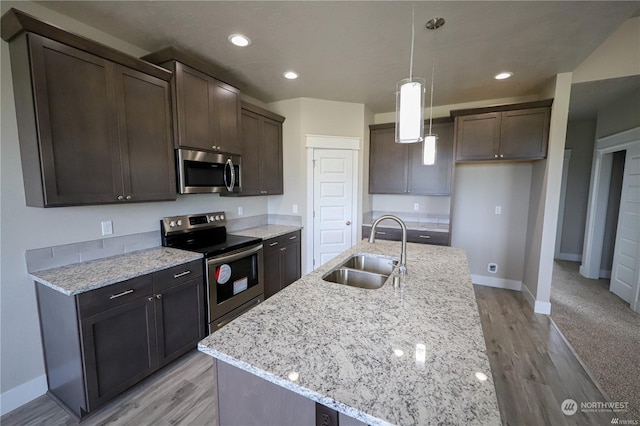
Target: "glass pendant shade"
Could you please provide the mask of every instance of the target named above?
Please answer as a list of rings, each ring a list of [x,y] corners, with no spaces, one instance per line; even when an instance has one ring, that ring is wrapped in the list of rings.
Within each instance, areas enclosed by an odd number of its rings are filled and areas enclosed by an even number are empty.
[[[423,144],[423,165],[435,165],[436,149],[437,135],[430,134],[425,137]]]
[[[414,143],[422,141],[424,136],[424,123],[425,79],[415,77],[404,79],[397,83],[396,98],[396,135],[395,139],[396,143]]]

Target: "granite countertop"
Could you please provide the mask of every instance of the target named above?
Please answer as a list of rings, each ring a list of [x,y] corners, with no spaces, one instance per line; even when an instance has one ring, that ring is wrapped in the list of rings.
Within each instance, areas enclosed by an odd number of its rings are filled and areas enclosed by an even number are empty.
[[[235,235],[258,238],[265,240],[280,236],[288,233],[297,231],[302,229],[302,226],[280,225],[265,225],[236,231],[231,231],[228,233]]]
[[[302,278],[200,342],[198,349],[216,358],[371,425],[478,424],[500,424],[499,410],[465,252],[457,248],[407,243],[408,275],[402,288],[394,288],[391,278],[381,289],[368,290],[322,281],[321,276],[355,252],[400,256],[400,242],[378,241],[374,244],[364,241]],[[425,344],[424,356],[417,355],[417,344]]]
[[[31,272],[29,275],[32,279],[64,294],[70,296],[147,274],[202,258],[202,254],[193,252],[164,247],[153,248],[105,258],[39,271]]]
[[[449,232],[449,224],[445,223],[426,222],[418,221],[410,221],[404,220],[405,225],[408,230],[426,231],[441,232]],[[381,222],[378,226],[380,228],[395,228],[400,229],[400,225],[396,222],[391,220],[386,220]],[[372,226],[373,221],[367,221],[362,224],[364,226]]]

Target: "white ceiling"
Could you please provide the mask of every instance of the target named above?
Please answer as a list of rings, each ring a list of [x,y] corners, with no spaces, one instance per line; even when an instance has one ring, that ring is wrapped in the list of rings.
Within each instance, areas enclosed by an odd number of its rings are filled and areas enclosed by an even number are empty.
[[[206,1],[202,2],[190,1],[46,1],[41,4],[149,51],[154,51],[173,44],[218,65],[235,77],[242,91],[265,102],[300,97],[307,97],[363,103],[376,113],[392,111],[395,107],[395,84],[409,74],[411,30],[411,2],[353,1]],[[534,94],[556,73],[572,71],[628,18],[638,11],[638,2],[532,1],[493,2],[415,1],[415,42],[414,75],[429,79],[432,63],[436,63],[434,105],[440,105]],[[246,48],[233,47],[227,40],[228,35],[237,31],[251,37],[252,45]],[[446,18],[446,26],[435,32],[425,29],[424,24],[435,15]],[[503,70],[513,71],[514,77],[505,81],[495,81],[492,75]],[[294,81],[285,80],[281,73],[290,69],[297,71],[301,77]]]

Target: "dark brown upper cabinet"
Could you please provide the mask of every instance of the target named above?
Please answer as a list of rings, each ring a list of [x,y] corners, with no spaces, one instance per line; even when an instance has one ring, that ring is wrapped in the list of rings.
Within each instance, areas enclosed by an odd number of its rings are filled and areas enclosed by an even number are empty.
[[[11,8],[2,18],[2,38],[9,42],[26,202],[27,206],[46,207],[144,201],[174,200],[176,196],[175,183],[175,166],[172,143],[169,72],[84,38],[66,32]]]
[[[174,102],[174,123],[176,147],[182,147],[242,154],[241,150],[240,135],[241,107],[240,90],[215,78],[216,72],[211,65],[174,48],[167,48],[143,57],[142,59],[161,66],[173,72],[174,76],[171,83]]]
[[[551,106],[551,100],[466,110],[458,110],[451,113],[455,118],[456,158],[457,162],[524,160],[531,160],[542,159],[546,157],[547,151]]]
[[[433,132],[439,136],[436,147],[436,161],[434,165],[428,166],[422,164],[423,154],[423,143],[403,144],[395,144],[395,123],[375,125],[370,126],[369,193],[376,194],[448,195],[450,195],[453,166],[453,123],[449,118],[436,120],[433,125]]]
[[[238,193],[222,194],[226,196],[253,196],[283,194],[283,155],[282,124],[285,118],[267,110],[243,101],[242,106],[241,127],[242,175],[242,191]]]

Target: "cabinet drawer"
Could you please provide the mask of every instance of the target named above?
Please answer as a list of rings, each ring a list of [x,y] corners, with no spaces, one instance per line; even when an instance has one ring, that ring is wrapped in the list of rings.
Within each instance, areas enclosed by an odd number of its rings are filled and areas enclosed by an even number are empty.
[[[183,264],[159,271],[153,274],[153,286],[155,293],[160,292],[166,289],[190,280],[194,279],[203,275],[203,261],[201,259]]]
[[[301,231],[296,231],[289,233],[283,235],[266,240],[263,241],[264,250],[274,249],[278,249],[293,243],[300,241],[301,237]]]
[[[447,232],[420,231],[415,230],[409,230],[407,234],[407,241],[409,242],[425,244],[442,245],[448,245],[449,233]]]
[[[377,227],[376,230],[376,239],[397,241],[401,241],[402,237],[402,229]],[[371,226],[362,226],[362,234],[363,238],[368,238],[371,233]]]
[[[78,295],[78,307],[81,319],[112,308],[142,297],[147,297],[153,295],[152,276],[149,274],[94,290]]]

